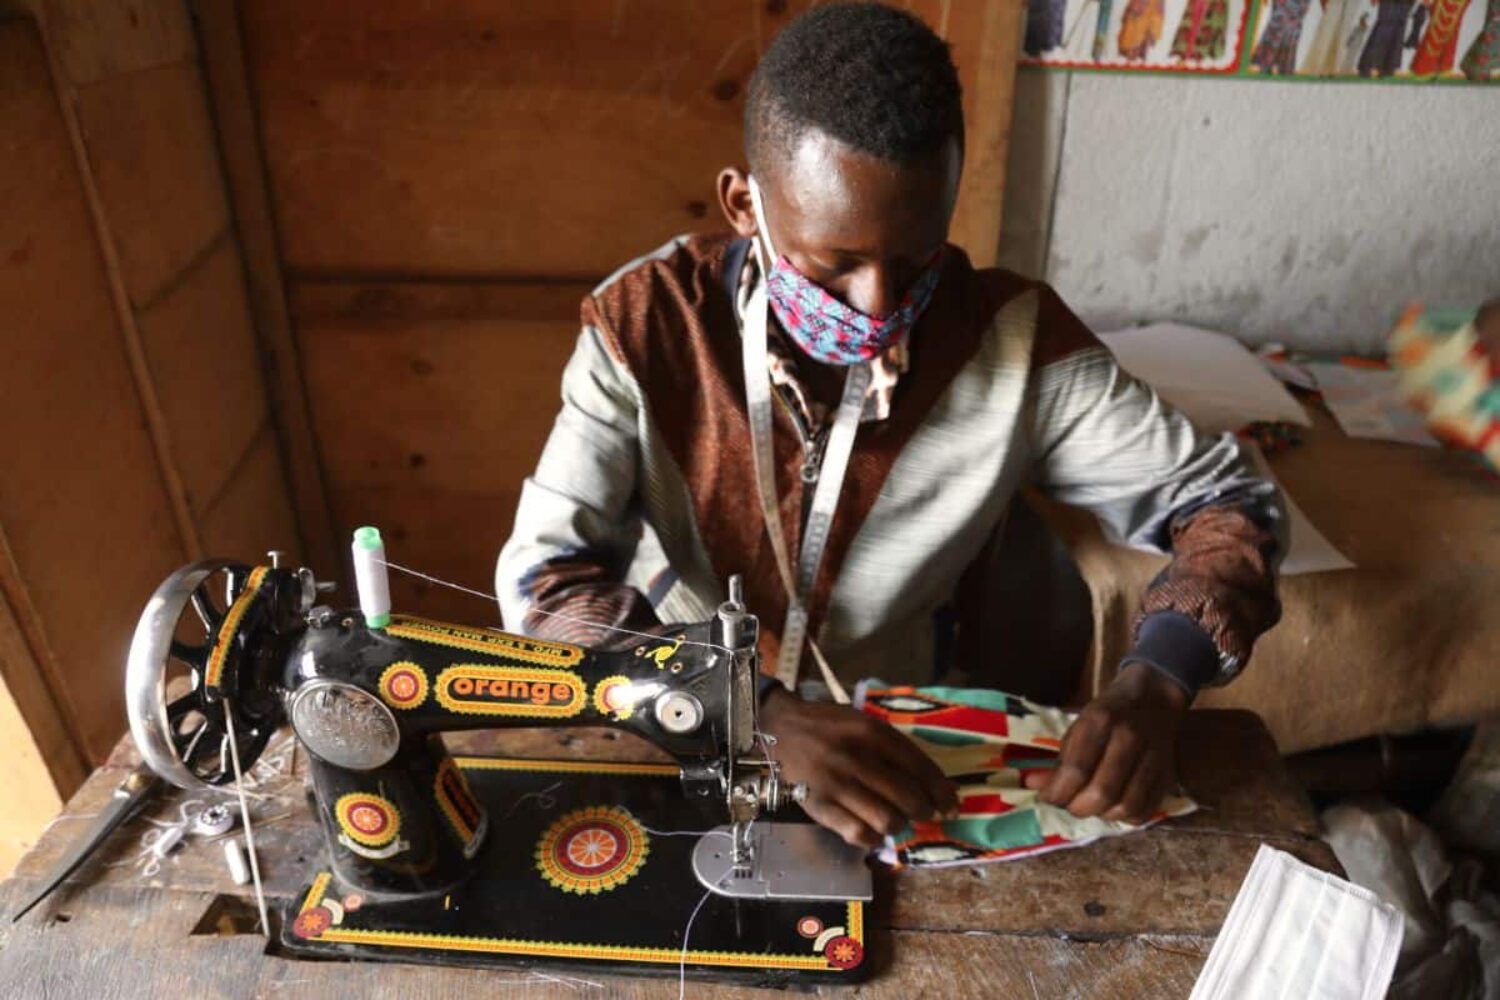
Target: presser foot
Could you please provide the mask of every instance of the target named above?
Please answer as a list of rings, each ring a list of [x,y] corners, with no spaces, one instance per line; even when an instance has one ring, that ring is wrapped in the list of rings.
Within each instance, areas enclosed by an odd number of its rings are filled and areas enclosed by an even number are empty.
[[[723,824],[699,838],[692,855],[694,874],[703,886],[718,895],[740,899],[822,900],[872,900],[872,878],[862,849],[850,846],[828,829],[809,823],[756,822],[748,832],[749,861],[736,862],[736,841],[734,827]]]

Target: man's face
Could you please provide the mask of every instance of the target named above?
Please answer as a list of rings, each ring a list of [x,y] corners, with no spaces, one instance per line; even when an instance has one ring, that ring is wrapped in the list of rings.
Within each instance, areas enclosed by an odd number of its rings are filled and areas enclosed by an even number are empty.
[[[903,294],[946,240],[958,189],[962,160],[957,139],[926,159],[907,164],[894,164],[855,150],[819,131],[809,131],[764,175],[756,174],[776,252],[788,258],[803,274],[852,307],[873,316],[885,316],[897,307]],[[742,236],[754,236],[759,230],[744,177],[737,170],[727,170],[720,176],[720,195],[727,218]]]

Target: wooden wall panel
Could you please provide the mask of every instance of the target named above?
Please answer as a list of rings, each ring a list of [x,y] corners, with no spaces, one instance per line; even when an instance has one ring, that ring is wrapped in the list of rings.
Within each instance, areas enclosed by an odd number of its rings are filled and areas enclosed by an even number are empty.
[[[330,575],[337,574],[336,548],[319,457],[319,444],[313,435],[301,362],[289,316],[264,160],[241,31],[239,4],[234,0],[190,0],[202,57],[223,168],[235,219],[237,241],[243,257],[248,302],[267,376],[266,385],[274,428],[281,450],[306,562]]]
[[[717,170],[738,157],[742,89],[764,38],[786,15],[768,14],[762,0],[603,2],[578,0],[492,4],[477,0],[444,0],[431,4],[273,1],[244,5],[245,25],[287,269],[293,273],[599,276],[679,231],[714,223],[713,186]]]
[[[145,308],[168,292],[170,282],[184,273],[184,263],[196,259],[228,234],[229,216],[211,123],[196,62],[190,58],[79,87],[77,94],[78,116],[101,200],[109,207],[109,222],[118,250],[122,276],[134,307]]]
[[[181,469],[190,507],[199,518],[241,470],[246,457],[270,416],[245,295],[238,253],[232,239],[217,240],[206,258],[195,262],[160,301],[137,318],[153,384],[157,386],[174,457]],[[283,545],[295,549],[296,538],[286,538]],[[212,551],[204,540],[204,552]]]
[[[45,767],[45,775],[29,772],[10,772],[9,786],[18,789],[18,794],[47,796],[49,789],[61,798],[81,785],[89,773],[78,740],[72,730],[70,718],[56,700],[48,681],[49,668],[34,650],[43,646],[40,641],[33,645],[26,633],[26,628],[7,595],[8,581],[16,578],[14,564],[0,538],[0,616],[0,680],[5,688],[4,697],[12,701],[26,731],[14,731],[9,723],[0,723],[0,738],[7,745],[28,743],[35,747]],[[26,821],[37,821],[43,817],[31,816]]]
[[[5,744],[5,808],[0,811],[0,878],[8,878],[20,857],[33,846],[46,826],[48,817],[59,812],[65,800],[57,791],[37,742],[26,728],[24,720],[0,670],[0,733],[8,734]],[[0,658],[4,657],[3,645],[0,645]]]
[[[1014,80],[1024,24],[1024,7],[1021,0],[959,0],[942,4],[942,35],[950,41],[963,84],[967,156],[950,236],[951,241],[965,249],[977,266],[994,266],[998,261],[1009,139],[1014,99]]]
[[[272,423],[267,417],[225,486],[204,508],[200,523],[205,551],[251,564],[264,561],[267,552],[275,548],[294,556],[297,552],[298,527],[289,494],[284,485],[281,450]],[[319,572],[320,578],[332,577],[333,570]]]
[[[0,649],[6,686],[48,762],[55,789],[70,794],[87,760],[103,760],[126,727],[122,703],[125,654],[144,604],[165,575],[203,552],[203,537],[240,546],[267,536],[294,553],[299,546],[270,414],[218,152],[186,6],[179,0],[26,0],[27,16],[0,23],[0,328],[6,353],[0,376],[0,586],[26,655]],[[254,518],[250,527],[231,524],[231,518]]]
[[[123,729],[123,667],[125,650],[146,597],[184,558],[120,335],[72,146],[52,88],[45,52],[34,24],[20,20],[0,23],[0,121],[5,122],[5,154],[0,163],[0,313],[6,357],[0,368],[0,517],[19,578],[2,581],[19,615],[31,614],[35,653],[87,754],[102,760]]]
[[[559,283],[540,285],[302,284],[291,301],[311,393],[314,426],[321,442],[331,506],[344,547],[354,527],[372,522],[386,533],[390,559],[487,591],[491,588],[495,557],[510,531],[522,479],[532,469],[560,403],[558,381],[578,331],[578,304],[589,285]],[[480,602],[451,592],[430,593],[407,578],[392,578],[396,605],[462,620],[494,620]]]
[[[49,47],[54,51],[64,77],[76,84],[86,84],[110,77],[118,77],[163,64],[192,57],[194,49],[191,27],[179,4],[165,0],[23,0],[43,22]]]
[[[500,5],[464,0],[423,4],[264,0],[243,6],[247,41],[286,264],[291,274],[600,277],[679,231],[724,228],[714,197],[715,175],[726,164],[740,163],[744,90],[757,59],[777,30],[809,5],[758,0],[551,0]],[[966,81],[985,104],[974,106],[975,160],[987,173],[974,182],[991,193],[992,219],[971,249],[991,261],[998,239],[998,212],[1020,3],[927,0],[906,4],[942,30],[953,32]]]

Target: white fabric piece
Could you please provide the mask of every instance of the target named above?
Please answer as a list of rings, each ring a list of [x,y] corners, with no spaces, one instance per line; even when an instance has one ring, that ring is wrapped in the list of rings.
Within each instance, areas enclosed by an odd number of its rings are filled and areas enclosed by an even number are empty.
[[[1259,849],[1191,995],[1192,1000],[1377,1000],[1385,996],[1399,952],[1403,929],[1401,913],[1372,893],[1263,844]]]

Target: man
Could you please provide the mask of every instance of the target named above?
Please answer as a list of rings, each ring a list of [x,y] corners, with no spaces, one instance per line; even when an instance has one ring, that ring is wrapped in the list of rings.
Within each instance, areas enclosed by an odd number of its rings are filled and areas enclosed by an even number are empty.
[[[954,787],[905,737],[843,705],[798,697],[819,686],[835,692],[864,677],[923,684],[945,667],[943,625],[963,596],[962,577],[998,531],[1015,492],[1027,483],[1095,512],[1123,540],[1174,552],[1173,562],[1147,593],[1135,651],[1067,735],[1056,772],[1031,778],[1046,799],[1080,815],[1138,819],[1149,814],[1172,782],[1174,739],[1182,715],[1200,685],[1228,682],[1244,664],[1255,636],[1278,618],[1273,572],[1282,517],[1273,487],[1253,477],[1233,438],[1207,439],[1125,374],[1050,288],[1000,270],[978,271],[946,240],[964,155],[959,85],[946,45],[916,18],[880,5],[821,5],[782,31],[760,64],[749,88],[744,132],[750,175],[729,167],[718,176],[720,206],[737,237],[682,237],[612,276],[582,303],[583,332],[563,378],[563,408],[534,475],[525,483],[514,532],[498,560],[497,588],[508,627],[586,643],[619,638],[598,625],[636,630],[711,617],[730,573],[744,573],[748,606],[762,622],[764,660],[784,683],[764,682],[761,718],[787,779],[808,784],[807,813],[854,844],[873,845],[908,822],[953,812]]]

